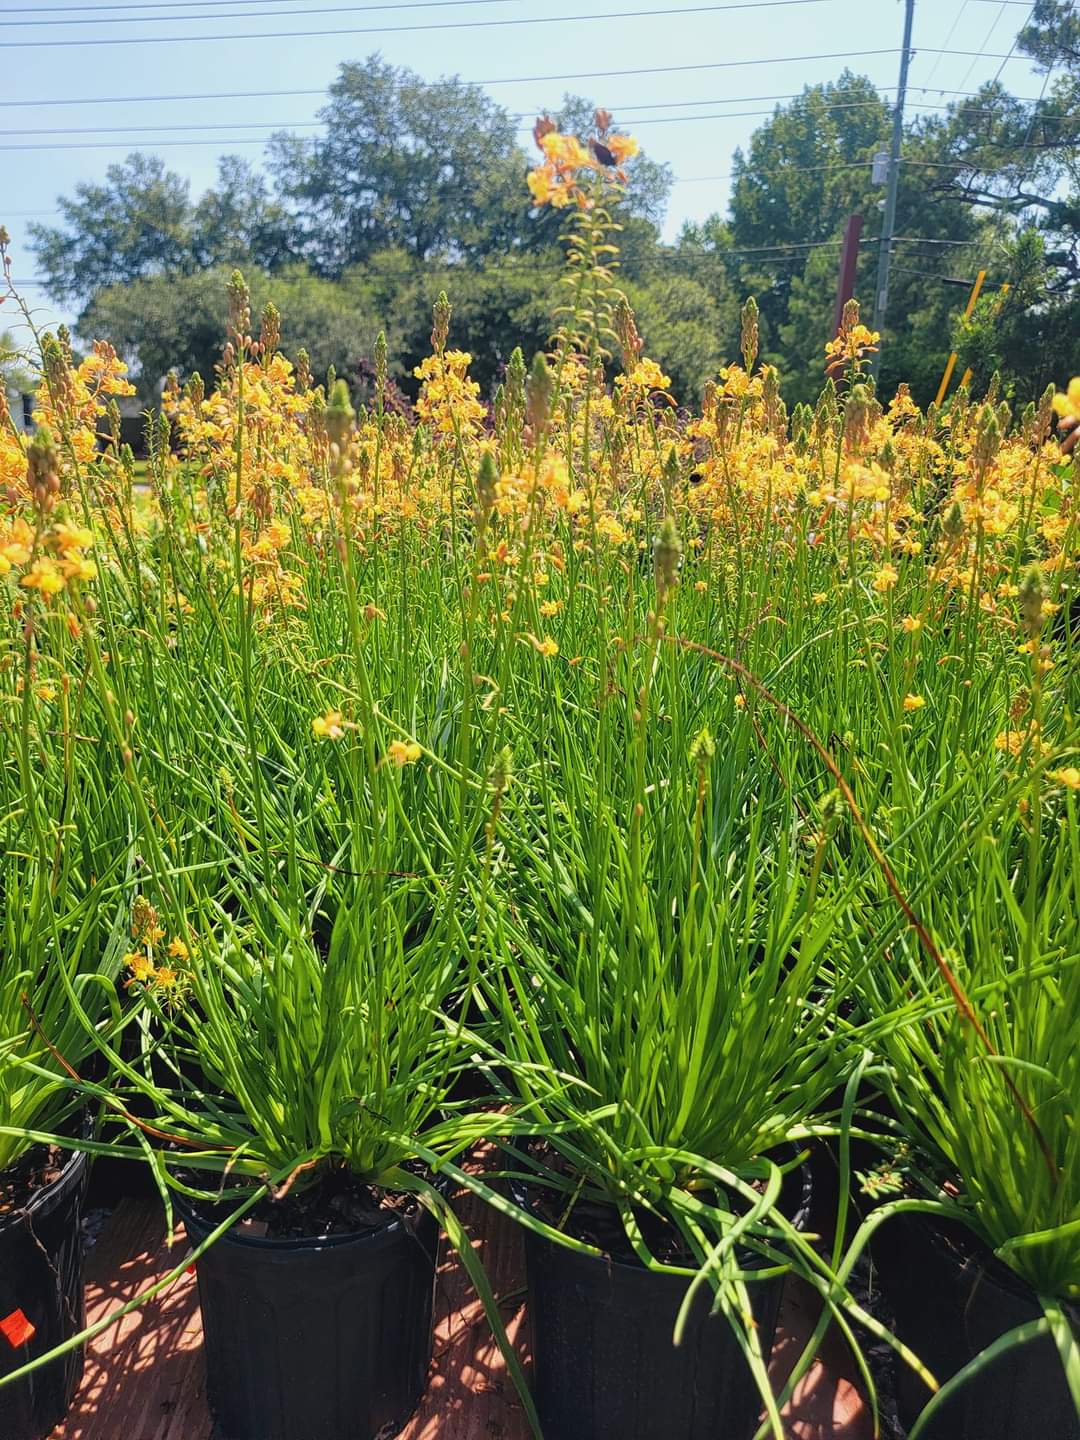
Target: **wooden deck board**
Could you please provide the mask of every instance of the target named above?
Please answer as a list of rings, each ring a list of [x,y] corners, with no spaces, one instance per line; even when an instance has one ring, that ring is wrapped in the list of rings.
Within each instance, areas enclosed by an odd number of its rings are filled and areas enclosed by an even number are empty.
[[[53,1432],[53,1440],[213,1440],[213,1427],[206,1408],[201,1329],[194,1274],[185,1274],[167,1291],[101,1334],[88,1348],[83,1384],[67,1421]],[[446,1254],[439,1266],[432,1371],[425,1395],[402,1440],[528,1440],[528,1426],[472,1288],[453,1254]],[[183,1254],[181,1238],[170,1250],[165,1244],[161,1207],[154,1199],[126,1199],[114,1211],[87,1260],[87,1309],[90,1322],[102,1318],[172,1268]],[[830,1339],[784,1415],[789,1440],[868,1440],[873,1428],[854,1382],[854,1366],[839,1344]],[[458,1206],[501,1304],[508,1332],[528,1363],[528,1330],[523,1303],[523,1260],[520,1232],[471,1197],[463,1197]],[[773,1367],[777,1379],[789,1370],[814,1324],[814,1298],[795,1285],[787,1293]]]

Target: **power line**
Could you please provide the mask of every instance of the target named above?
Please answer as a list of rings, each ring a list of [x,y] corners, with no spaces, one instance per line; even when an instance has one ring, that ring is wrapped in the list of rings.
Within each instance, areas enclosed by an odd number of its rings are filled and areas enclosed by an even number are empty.
[[[287,18],[312,14],[381,12],[385,11],[431,9],[475,5],[498,5],[518,2],[518,0],[406,0],[402,3],[383,2],[293,10],[233,11],[198,14],[190,18],[211,22],[234,18]],[[171,23],[189,18],[185,14],[96,16],[85,20],[74,18],[19,20],[0,20],[1,28],[86,25]],[[160,5],[102,5],[49,7],[48,15],[65,11],[96,11],[120,9],[168,9],[175,12],[181,0],[168,0]],[[186,7],[234,4],[295,3],[295,0],[182,0]],[[0,15],[27,13],[41,15],[40,8],[2,7]]]
[[[125,10],[144,10],[175,9],[180,0],[131,0],[131,3],[109,3],[62,5],[50,5],[50,12],[76,12],[80,13]],[[419,0],[414,3],[364,5],[353,7],[362,10],[428,8],[434,8],[446,5],[460,5],[478,3],[513,3],[513,0]],[[224,3],[238,4],[295,3],[295,0],[183,0],[187,9],[211,6],[219,6]],[[1,6],[0,14],[40,13],[40,6]],[[1002,3],[1002,0],[974,0],[974,3]],[[1026,4],[1028,0],[1006,0],[1010,4],[1021,5]],[[136,22],[140,17],[130,17]]]
[[[835,3],[835,0],[730,0],[726,3],[660,9],[514,18],[494,20],[448,21],[425,24],[313,30],[158,36],[126,36],[111,38],[1,41],[0,49],[25,48],[52,48],[80,46],[150,45],[203,42],[244,41],[284,38],[288,39],[464,30],[559,24],[588,21],[663,18],[680,15],[752,10]]]
[[[519,0],[411,0],[411,3],[398,4],[388,3],[310,7],[287,11],[226,11],[219,13],[189,16],[182,14],[140,16],[100,17],[84,20],[67,18],[23,20],[0,20],[0,28],[17,28],[83,25],[142,25],[154,23],[168,23],[190,19],[216,23],[227,19],[298,18],[315,15],[440,8],[449,5],[508,4]],[[476,24],[527,23],[527,19],[508,22],[490,21],[470,22]],[[755,6],[725,5],[711,8],[755,8]],[[825,0],[801,0],[801,3],[825,3]],[[767,8],[770,0],[757,0],[763,8]],[[235,3],[235,0],[215,0],[219,4]],[[445,28],[433,25],[414,28]]]
[[[85,4],[50,6],[48,13],[75,12],[80,13],[138,9],[145,10],[176,9],[181,0],[145,0],[145,3],[110,4]],[[516,3],[516,0],[407,0],[407,3],[385,3],[356,5],[348,8],[361,11],[395,9],[440,8],[451,5]],[[185,8],[219,7],[223,4],[240,4],[295,3],[295,0],[183,0]],[[40,14],[40,6],[1,6],[0,15],[29,13]],[[129,16],[130,23],[140,23],[145,17]],[[71,21],[62,23],[82,23]],[[168,19],[180,17],[162,17]],[[28,24],[37,22],[20,22]]]
[[[310,120],[262,121],[230,121],[183,123],[165,125],[81,126],[10,128],[3,133],[8,136],[59,135],[100,135],[121,134],[136,138],[120,143],[142,145],[142,136],[154,134],[238,129],[283,132],[322,126],[324,122],[316,117]],[[620,117],[620,125],[633,126],[674,123],[690,123],[772,115],[773,109],[752,109],[700,115],[630,116]],[[828,111],[883,108],[884,102],[878,100],[829,104]],[[690,106],[725,103],[716,99],[707,101],[665,102],[641,109],[662,109],[673,103]],[[993,108],[961,107],[963,116],[998,114]],[[1080,120],[1080,113],[1043,117],[1055,123],[1064,123]],[[515,120],[526,120],[526,111],[509,116]],[[938,110],[939,106],[923,104],[916,108]],[[519,129],[531,130],[531,123]]]
[[[949,46],[962,18],[968,7],[970,0],[963,0],[943,43],[945,47]],[[940,66],[942,56],[939,54],[936,58],[927,79],[927,86]]]
[[[20,108],[142,103],[164,103],[230,99],[307,97],[327,95],[326,87],[308,89],[214,92],[162,95],[123,95],[70,98],[40,98],[0,101],[0,108]],[[426,89],[456,83],[468,88],[499,84],[545,83],[590,78],[604,78],[631,73],[637,75],[661,74],[686,69],[705,69],[717,67],[705,66],[663,67],[630,72],[606,72],[465,82],[429,82]],[[702,105],[718,103],[747,103],[801,98],[805,91],[693,101],[665,101],[653,106],[635,105],[636,109],[663,108],[669,105]],[[981,92],[946,90],[928,86],[911,86],[917,92],[978,98]],[[882,53],[892,54],[896,51],[868,51],[831,55],[788,58],[809,60],[843,58]],[[874,87],[883,95],[891,93],[896,86],[881,85]],[[1037,101],[1037,96],[1016,96],[1011,98],[1024,103]],[[938,109],[937,105],[922,104],[918,108]],[[773,63],[786,63],[782,57]]]
[[[128,126],[87,126],[12,128],[3,132],[8,136],[118,134],[132,135],[236,129],[278,131],[322,126],[323,122],[317,118],[310,120],[295,120],[271,122],[230,121]],[[773,114],[772,110],[754,109],[701,115],[649,116],[643,117],[629,116],[622,119],[620,124],[629,125],[690,122],[741,118]],[[877,108],[881,101],[839,103],[829,109]],[[715,100],[703,102],[667,102],[694,104],[724,103]],[[526,119],[525,113],[510,117],[519,120]],[[657,106],[641,108],[665,108]]]
[[[1015,50],[1019,40],[1021,31],[1017,31],[1007,56],[1006,59],[1011,58]],[[996,84],[1003,72],[1006,60],[1003,60],[999,66],[995,74],[991,83]],[[1024,29],[1033,19],[1037,8],[1037,4],[1032,4],[1027,19],[1024,23]]]
[[[805,63],[842,59],[856,59],[899,54],[898,46],[845,52],[824,52],[811,55],[775,56],[720,62],[698,62],[684,65],[629,68],[606,71],[572,72],[560,74],[494,78],[468,81],[452,80],[421,82],[412,88],[438,89],[453,85],[463,88],[481,88],[498,85],[548,84],[576,80],[648,76],[741,68],[792,63]],[[326,95],[325,88],[298,90],[243,91],[140,96],[89,97],[16,101],[0,101],[0,107],[44,105],[182,101],[282,97],[304,95]],[[920,53],[936,53],[964,56],[971,55],[970,51],[924,50]],[[977,94],[977,92],[956,92],[941,93]]]
[[[966,84],[978,61],[983,55],[1000,21],[1004,17],[1007,6],[1002,0],[998,0],[1000,8],[985,36],[979,51],[975,53],[960,82],[961,87]],[[998,58],[1002,60],[1002,68],[1014,52],[1011,48],[1006,57],[996,56],[986,58]]]
[[[695,250],[676,248],[660,250],[651,255],[632,259],[630,268],[635,269],[653,264],[703,260],[723,261],[727,259],[754,256],[760,263],[791,262],[805,258],[805,252],[841,248],[842,240],[821,240],[810,242],[781,242],[760,246],[725,247],[709,250]],[[428,268],[437,275],[458,273],[476,275],[492,270],[560,273],[564,268],[563,262],[556,260],[541,260],[524,257],[499,261],[488,260],[478,266],[456,265],[450,262],[427,261]],[[959,241],[905,236],[896,238],[897,243],[914,243],[931,246],[977,246],[982,240]],[[367,273],[394,275],[400,273],[397,265],[382,266],[362,261],[358,268]],[[18,288],[48,286],[50,282],[45,277],[26,277],[12,281]],[[305,283],[310,276],[277,275],[272,277],[279,284]],[[873,246],[879,237],[873,236],[860,239],[859,246]],[[925,273],[907,270],[902,273]]]

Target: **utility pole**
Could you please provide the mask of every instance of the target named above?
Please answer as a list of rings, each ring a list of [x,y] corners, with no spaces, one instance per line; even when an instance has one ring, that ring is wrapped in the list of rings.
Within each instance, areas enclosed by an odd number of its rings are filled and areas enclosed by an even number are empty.
[[[847,301],[854,296],[857,260],[863,221],[862,214],[851,214],[848,219],[844,233],[840,261],[837,292],[833,315],[832,330],[829,338],[834,339],[839,332],[844,308]]]
[[[888,301],[889,272],[894,235],[900,159],[903,131],[904,109],[910,59],[915,0],[905,0],[904,32],[897,93],[893,119],[887,188],[880,245],[878,269],[873,311],[873,329],[883,333]],[[876,379],[880,360],[880,350],[873,358],[872,370]]]

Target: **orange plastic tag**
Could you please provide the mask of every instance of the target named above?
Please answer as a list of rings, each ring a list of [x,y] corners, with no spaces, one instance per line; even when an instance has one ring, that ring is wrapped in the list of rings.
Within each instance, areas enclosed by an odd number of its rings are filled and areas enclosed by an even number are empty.
[[[37,1329],[19,1307],[0,1320],[0,1331],[13,1348],[18,1348],[28,1342]]]

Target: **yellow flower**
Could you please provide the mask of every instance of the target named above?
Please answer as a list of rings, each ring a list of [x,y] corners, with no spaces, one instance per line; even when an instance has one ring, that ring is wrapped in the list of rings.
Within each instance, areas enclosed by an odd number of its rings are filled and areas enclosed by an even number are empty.
[[[528,172],[527,181],[529,190],[534,202],[538,206],[542,206],[548,203],[552,196],[551,176],[546,166],[540,166]]]
[[[527,638],[537,653],[546,658],[551,658],[558,654],[559,650],[558,644],[551,636],[540,640],[530,634]]]
[[[550,618],[558,614],[563,607],[563,602],[560,600],[546,600],[540,604],[539,609],[540,615],[546,618]]]
[[[52,702],[56,697],[57,692],[54,686],[46,682],[42,682],[35,687],[35,693],[38,698],[46,702]]]
[[[406,742],[395,740],[388,744],[386,758],[391,761],[400,768],[417,761],[422,754],[422,747],[414,741]]]
[[[1080,421],[1080,376],[1071,379],[1065,393],[1058,393],[1054,396],[1053,407],[1058,416],[1062,418],[1068,418]]]
[[[902,629],[909,634],[919,632],[923,627],[923,622],[921,618],[917,616],[909,614],[902,619],[901,624]]]
[[[49,596],[57,594],[64,588],[65,579],[51,559],[38,559],[23,577],[21,583],[25,588],[38,589],[44,595]]]
[[[1036,758],[1041,754],[1047,753],[1049,746],[1041,737],[1039,724],[1032,720],[1027,730],[1012,729],[1001,732],[995,739],[995,749],[1017,758],[1025,749],[1029,749]]]
[[[647,358],[642,358],[637,361],[633,368],[626,376],[627,385],[637,388],[649,390],[667,390],[671,384],[671,378],[664,373],[656,362]]]
[[[812,597],[813,603],[819,605],[826,603],[828,596],[827,592],[815,592]]]
[[[34,539],[34,529],[22,518],[14,518],[5,534],[0,534],[0,556],[4,557],[11,565],[23,565],[30,561]],[[20,469],[23,468],[20,450]]]
[[[1072,765],[1059,770],[1048,771],[1048,778],[1057,784],[1075,791],[1080,791],[1080,768]]]
[[[147,956],[140,952],[130,952],[124,956],[124,965],[131,973],[131,983],[146,983],[154,976],[154,966]]]
[[[61,561],[64,575],[67,579],[91,580],[96,577],[97,571],[95,563],[76,550],[68,550]]]
[[[873,589],[880,593],[886,593],[894,587],[898,579],[898,573],[892,565],[887,563],[879,569],[873,582]]]
[[[168,954],[172,957],[179,960],[186,960],[190,958],[190,953],[186,944],[179,937],[175,937],[170,943],[168,949]]]
[[[603,143],[615,156],[618,164],[622,165],[628,160],[634,158],[639,152],[639,144],[633,137],[620,134],[613,134],[605,137]]]
[[[327,710],[325,714],[314,717],[311,722],[313,734],[318,738],[326,738],[332,740],[337,740],[343,737],[345,732],[342,723],[342,713],[335,710]]]
[[[551,132],[543,137],[540,143],[546,157],[557,165],[567,169],[581,168],[593,164],[591,155],[575,136],[561,134],[557,132]]]
[[[66,553],[71,550],[79,550],[89,548],[93,545],[93,533],[84,527],[72,526],[62,522],[54,527],[52,538],[57,549],[62,553]]]
[[[909,693],[904,697],[903,704],[903,709],[908,712],[912,712],[917,711],[924,707],[926,702],[924,697],[913,693]]]

